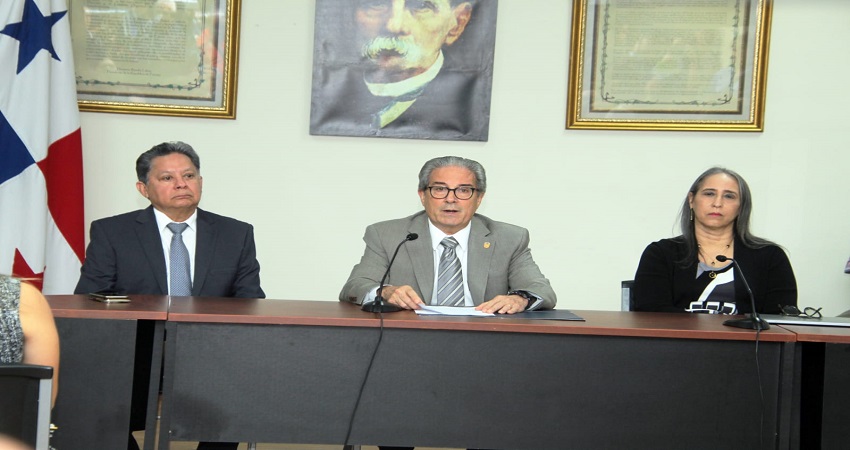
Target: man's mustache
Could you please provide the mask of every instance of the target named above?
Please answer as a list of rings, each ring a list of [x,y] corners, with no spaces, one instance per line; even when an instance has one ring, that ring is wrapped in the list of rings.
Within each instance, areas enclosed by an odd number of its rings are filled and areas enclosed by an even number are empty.
[[[412,42],[403,38],[387,36],[378,36],[363,45],[361,53],[365,57],[371,59],[375,59],[379,57],[381,53],[388,52],[392,52],[397,54],[402,57],[412,57],[421,52],[419,46]]]

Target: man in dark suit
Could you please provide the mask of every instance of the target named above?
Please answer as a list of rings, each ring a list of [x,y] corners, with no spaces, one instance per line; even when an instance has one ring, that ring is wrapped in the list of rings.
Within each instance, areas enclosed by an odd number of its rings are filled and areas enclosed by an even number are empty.
[[[492,74],[492,42],[476,42],[477,48],[458,49],[460,40],[472,19],[475,0],[431,0],[427,2],[413,2],[401,0],[357,1],[351,11],[338,4],[335,9],[342,18],[333,31],[324,31],[327,12],[322,5],[317,5],[317,36],[311,126],[311,134],[393,137],[428,139],[487,140],[489,119],[489,99]],[[353,21],[355,31],[347,32],[344,25]],[[334,55],[334,47],[340,47],[339,55]],[[338,43],[341,35],[348,45]],[[488,7],[495,8],[495,2],[488,2]],[[324,34],[330,35],[326,46]],[[355,52],[360,59],[352,61]],[[481,25],[494,27],[494,22]]]
[[[252,225],[198,209],[202,191],[199,157],[192,147],[182,142],[167,142],[155,146],[141,155],[136,162],[137,190],[152,203],[148,208],[92,222],[88,247],[75,293],[84,294],[93,292],[112,291],[126,294],[181,295],[256,298],[263,298],[265,294],[261,288]],[[176,234],[180,235],[187,257],[186,266],[187,284],[180,292],[171,282],[181,277],[174,273],[179,267],[168,260]],[[144,425],[146,389],[141,393],[134,389],[132,429],[142,429]],[[236,449],[237,443],[200,443],[198,449]],[[137,351],[137,363],[144,363],[145,357],[150,361],[150,355]],[[182,232],[173,232],[169,226],[181,223]],[[130,436],[128,448],[138,449],[135,439]]]

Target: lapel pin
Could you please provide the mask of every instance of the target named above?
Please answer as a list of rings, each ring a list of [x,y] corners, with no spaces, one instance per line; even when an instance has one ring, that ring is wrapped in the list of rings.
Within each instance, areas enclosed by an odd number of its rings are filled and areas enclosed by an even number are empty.
[[[485,242],[483,245],[484,248],[487,249],[491,246],[490,242]]]

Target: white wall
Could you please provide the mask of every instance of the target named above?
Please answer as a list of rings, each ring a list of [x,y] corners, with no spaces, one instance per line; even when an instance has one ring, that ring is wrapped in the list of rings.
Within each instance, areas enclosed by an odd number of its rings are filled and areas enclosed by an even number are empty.
[[[334,301],[363,249],[362,232],[369,223],[407,215],[421,208],[416,193],[417,173],[425,159],[452,153],[479,160],[488,171],[488,192],[479,213],[531,229],[533,255],[558,292],[560,309],[619,310],[619,280],[632,278],[642,250],[649,242],[675,234],[676,213],[692,180],[708,166],[724,164],[745,176],[754,194],[754,233],[780,243],[788,250],[797,277],[801,306],[823,306],[825,314],[836,315],[850,308],[850,276],[842,272],[850,252],[850,185],[848,181],[850,129],[845,120],[848,96],[845,78],[850,66],[850,2],[842,0],[777,0],[774,9],[764,133],[653,132],[565,130],[571,2],[566,0],[501,0],[499,7],[489,143],[479,143],[309,136],[309,128],[314,2],[302,0],[265,1],[243,0],[237,120],[222,120],[91,113],[82,113],[87,221],[147,206],[135,189],[134,158],[158,142],[184,139],[200,152],[205,186],[201,207],[254,224],[263,286],[269,298]],[[373,189],[373,195],[354,195],[355,185]]]

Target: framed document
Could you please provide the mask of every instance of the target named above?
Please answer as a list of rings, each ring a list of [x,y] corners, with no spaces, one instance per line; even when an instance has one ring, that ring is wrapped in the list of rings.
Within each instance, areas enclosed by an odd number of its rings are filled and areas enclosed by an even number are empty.
[[[241,0],[70,0],[69,4],[79,110],[87,111],[235,119],[235,112]]]
[[[763,131],[763,124],[772,0],[574,0],[566,128],[573,129],[688,130],[719,131]]]

